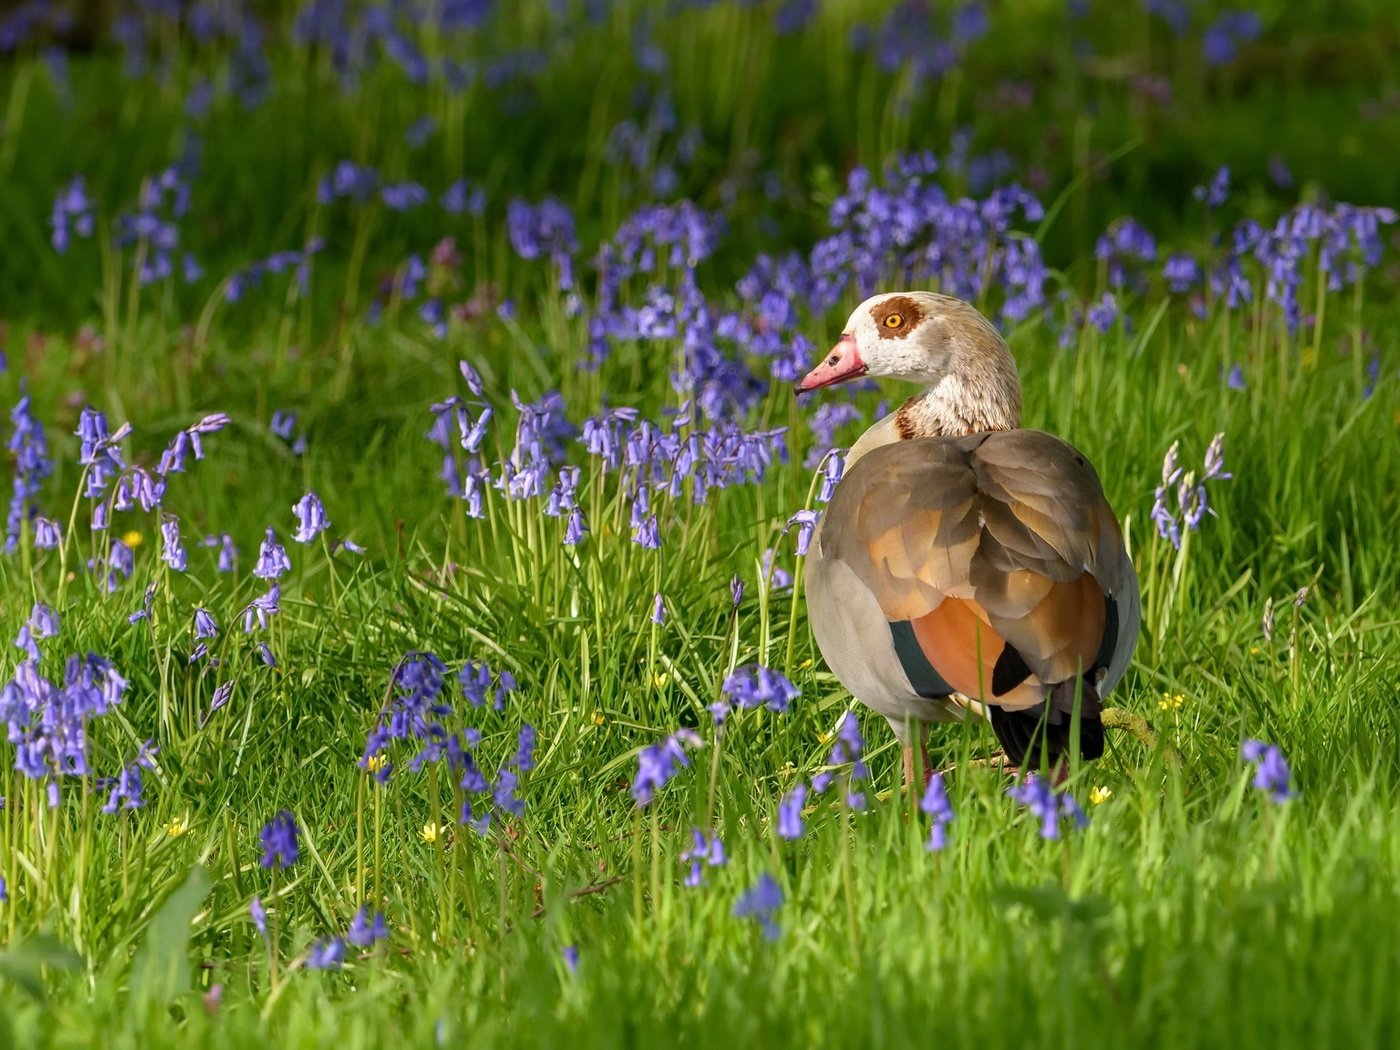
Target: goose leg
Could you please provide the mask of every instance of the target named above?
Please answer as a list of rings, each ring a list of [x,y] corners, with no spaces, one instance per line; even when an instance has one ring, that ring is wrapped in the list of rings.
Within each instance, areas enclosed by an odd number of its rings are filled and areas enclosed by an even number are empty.
[[[916,745],[906,744],[903,749],[904,786],[907,792],[921,791],[926,787],[934,772],[925,742],[921,733],[917,751],[922,763],[916,763]]]

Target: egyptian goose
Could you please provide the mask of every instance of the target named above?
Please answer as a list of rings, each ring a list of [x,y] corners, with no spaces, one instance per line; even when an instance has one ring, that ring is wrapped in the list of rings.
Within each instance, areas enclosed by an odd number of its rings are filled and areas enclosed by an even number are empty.
[[[1100,699],[1124,676],[1140,629],[1137,579],[1115,516],[1086,457],[1055,435],[1019,428],[1022,395],[1013,356],[996,328],[967,302],[939,294],[907,292],[876,295],[856,308],[833,350],[795,386],[798,394],[868,375],[913,381],[927,388],[868,429],[849,451],[843,476],[811,540],[807,570],[808,618],[828,667],[856,698],[886,718],[904,746],[905,778],[912,782],[914,746],[924,746],[923,724],[985,713],[1013,766],[1042,756],[1053,768],[1072,748],[1073,711],[1080,707],[1078,747],[1083,758],[1098,758],[1104,749]],[[919,725],[918,740],[909,740],[908,725]]]

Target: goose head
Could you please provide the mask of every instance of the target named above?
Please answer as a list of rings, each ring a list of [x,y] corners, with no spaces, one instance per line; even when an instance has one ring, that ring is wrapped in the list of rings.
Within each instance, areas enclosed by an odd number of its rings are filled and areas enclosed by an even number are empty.
[[[968,419],[987,420],[996,430],[1017,425],[1021,409],[1020,385],[1013,357],[997,329],[973,305],[954,297],[922,291],[880,293],[865,300],[851,314],[835,347],[794,387],[799,394],[863,377],[883,377],[916,383],[928,388],[925,397]]]

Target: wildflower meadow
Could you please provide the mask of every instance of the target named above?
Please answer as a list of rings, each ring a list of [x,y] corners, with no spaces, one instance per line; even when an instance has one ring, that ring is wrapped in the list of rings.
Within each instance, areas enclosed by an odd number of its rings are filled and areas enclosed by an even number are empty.
[[[1400,47],[1390,0],[970,0],[113,0],[24,0],[0,10],[0,417],[7,501],[0,553],[0,1046],[1400,1046],[1400,262]],[[799,400],[792,390],[871,292],[933,290],[972,302],[999,328],[1018,360],[1027,425],[1065,437],[1095,463],[1140,577],[1142,630],[1130,671],[1109,700],[1104,758],[1009,776],[984,719],[935,727],[927,785],[904,788],[899,743],[829,672],[807,626],[803,559],[855,439],[916,389],[864,380]]]

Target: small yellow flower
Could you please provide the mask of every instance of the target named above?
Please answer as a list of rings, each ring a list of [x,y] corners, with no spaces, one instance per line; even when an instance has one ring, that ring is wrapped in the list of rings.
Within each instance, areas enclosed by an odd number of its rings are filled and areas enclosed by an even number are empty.
[[[1261,652],[1260,647],[1256,646],[1250,646],[1250,655],[1257,655]]]
[[[1164,693],[1162,697],[1158,702],[1158,709],[1164,711],[1172,711],[1180,709],[1185,704],[1185,698],[1183,694],[1170,694]]]
[[[812,664],[812,659],[809,657],[800,662],[799,668],[804,669],[809,668]]]
[[[833,733],[829,731],[823,731],[818,733],[818,741],[823,745],[829,743],[833,737]]]
[[[143,537],[139,531],[133,530],[128,530],[122,537],[122,541],[129,547],[136,548],[142,543]]]
[[[602,726],[607,722],[604,716],[600,711],[595,711],[592,716],[593,723],[597,726]]]
[[[183,817],[175,817],[164,825],[164,830],[169,837],[179,837],[187,833],[190,829],[189,822]]]
[[[377,773],[384,769],[387,764],[388,759],[383,753],[370,756],[366,763],[367,771],[372,774]]]
[[[420,838],[425,842],[434,844],[446,830],[441,826],[431,821],[424,824],[420,832]]]
[[[663,671],[653,675],[653,682],[655,687],[660,688],[670,681],[671,677],[669,672]]]
[[[1113,792],[1111,788],[1101,785],[1095,787],[1091,790],[1089,798],[1092,804],[1096,806],[1102,804],[1112,798]]]

